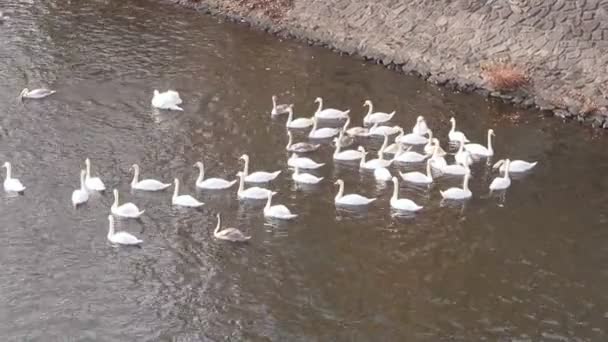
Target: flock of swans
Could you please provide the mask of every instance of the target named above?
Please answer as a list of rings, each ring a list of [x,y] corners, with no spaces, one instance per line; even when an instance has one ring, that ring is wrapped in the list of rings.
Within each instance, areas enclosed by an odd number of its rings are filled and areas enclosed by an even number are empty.
[[[408,134],[402,127],[384,125],[394,117],[396,113],[374,112],[372,103],[369,99],[363,103],[369,109],[363,120],[363,126],[350,127],[350,111],[323,107],[323,99],[315,98],[318,108],[311,117],[294,119],[293,105],[277,104],[277,96],[272,96],[271,116],[287,115],[286,127],[288,140],[285,150],[292,153],[288,160],[288,166],[293,168],[292,181],[301,184],[318,184],[325,179],[305,171],[322,168],[325,164],[300,155],[319,150],[322,142],[330,140],[335,143],[334,162],[358,162],[361,170],[371,170],[378,181],[393,183],[393,192],[390,201],[391,208],[399,211],[416,212],[424,208],[411,199],[399,198],[399,179],[387,169],[394,163],[426,163],[425,173],[415,171],[397,174],[404,182],[421,185],[428,185],[434,182],[433,171],[443,174],[463,176],[462,187],[453,187],[439,192],[445,200],[465,200],[473,196],[468,184],[471,175],[470,166],[475,162],[494,155],[492,143],[493,129],[487,131],[487,145],[471,143],[464,133],[456,130],[456,120],[452,118],[448,138],[451,145],[457,145],[459,149],[454,154],[454,164],[448,164],[445,158],[447,154],[421,115]],[[197,188],[205,190],[227,190],[238,182],[237,197],[242,200],[267,200],[262,212],[265,217],[283,220],[289,220],[298,216],[285,206],[278,204],[272,205],[272,197],[277,193],[261,186],[244,187],[247,182],[262,185],[271,182],[281,174],[281,170],[249,172],[249,156],[245,154],[240,157],[244,164],[243,170],[237,173],[238,180],[227,180],[220,178],[204,178],[204,164],[200,161],[192,165],[200,170],[195,184]],[[108,218],[109,225],[107,238],[111,243],[119,245],[139,245],[143,241],[124,231],[115,232],[114,216],[127,219],[137,219],[146,212],[132,203],[119,204],[119,193],[117,189],[112,189],[114,199]],[[135,163],[131,168],[133,175],[130,185],[133,190],[148,191],[164,191],[173,185],[172,205],[177,206],[195,208],[205,204],[192,196],[179,194],[180,181],[175,177],[173,184],[151,179],[140,179],[140,167]],[[87,202],[91,192],[105,191],[106,187],[101,178],[91,176],[91,162],[87,157],[84,169],[80,171],[80,187],[73,191],[71,199],[74,208]],[[495,178],[489,185],[490,191],[506,190],[511,184],[510,173],[526,172],[535,167],[537,162],[503,159],[492,166],[504,175]],[[336,206],[366,206],[377,200],[358,194],[344,194],[345,183],[341,178],[334,182],[339,188],[334,200]],[[161,92],[155,89],[151,104],[158,109],[183,111],[179,105],[183,102],[178,93],[172,90]],[[362,145],[355,149],[343,149],[355,143],[357,138],[380,136],[384,141],[377,154],[377,158],[367,159],[368,153]],[[216,228],[213,233],[215,238],[230,241],[246,241],[251,238],[235,228],[221,228],[221,218],[218,212]],[[6,175],[3,185],[6,192],[23,193],[26,188],[17,178],[13,178],[11,164],[5,161]],[[41,99],[54,94],[54,90],[43,88],[31,90],[25,88],[19,95],[20,99]],[[292,130],[310,129],[308,136],[313,142],[293,142]],[[341,127],[318,127],[320,120],[329,121],[345,120]],[[395,136],[394,142],[389,145],[389,136]]]

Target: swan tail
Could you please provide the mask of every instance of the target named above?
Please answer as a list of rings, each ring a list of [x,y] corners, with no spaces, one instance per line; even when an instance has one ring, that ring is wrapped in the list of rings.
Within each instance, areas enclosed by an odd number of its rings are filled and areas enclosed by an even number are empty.
[[[182,108],[177,105],[173,105],[168,108],[170,109],[179,111],[183,111],[183,108]]]
[[[144,214],[145,210],[140,211],[137,215],[137,217],[139,217]]]
[[[278,176],[281,172],[281,170],[274,172],[273,175],[275,178],[278,177]]]

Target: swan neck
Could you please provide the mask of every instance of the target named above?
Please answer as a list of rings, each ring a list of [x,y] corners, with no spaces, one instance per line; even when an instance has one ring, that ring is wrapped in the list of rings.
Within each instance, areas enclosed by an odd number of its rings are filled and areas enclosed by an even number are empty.
[[[317,114],[319,112],[321,112],[323,105],[323,100],[320,98],[318,102]]]
[[[509,161],[505,163],[505,171],[504,178],[509,179],[509,173],[510,161]]]
[[[88,161],[86,164],[86,178],[90,178],[90,164]]]
[[[427,162],[426,169],[426,173],[428,178],[431,179],[432,179],[432,175],[431,164],[430,162]]]
[[[269,210],[271,206],[271,197],[273,196],[269,195],[267,198],[267,200],[264,210]]]
[[[370,101],[367,105],[368,107],[368,113],[367,111],[366,117],[369,117],[372,113],[373,109],[373,105]]]
[[[239,187],[237,193],[240,194],[244,189],[244,176],[242,173],[239,177]]]
[[[334,156],[339,154],[341,149],[340,139],[339,138],[336,142],[336,146],[334,154]]]
[[[218,218],[216,227],[214,231],[214,235],[217,235],[221,227],[221,216],[219,216],[218,215],[217,220]]]
[[[86,175],[85,172],[81,172],[80,183],[80,187],[81,191],[86,191],[85,180]]]
[[[139,168],[135,167],[134,169],[134,173],[133,178],[131,184],[133,186],[137,184],[138,183],[139,173]]]
[[[360,162],[360,167],[363,167],[365,165],[366,161],[366,155],[365,151],[361,151],[362,156]]]
[[[451,128],[450,132],[452,133],[455,132],[456,125],[455,120],[452,120],[451,123]]]
[[[204,166],[200,164],[199,165],[199,174],[197,178],[196,183],[202,183],[204,178]]]
[[[393,179],[393,183],[394,187],[392,196],[391,200],[397,200],[398,198],[398,181],[395,177],[395,179]]]
[[[116,192],[114,192],[114,203],[113,201],[112,207],[118,207],[119,201],[119,194]]]
[[[471,177],[467,174],[466,174],[463,181],[463,190],[465,191],[469,191],[469,185],[468,187],[469,177]]]
[[[288,133],[288,142],[286,146],[287,149],[289,149],[289,148],[292,144],[292,134]]]
[[[11,179],[12,170],[11,169],[11,164],[7,164],[6,167],[6,179]]]
[[[272,97],[273,109],[277,109],[275,108],[277,107],[275,97]]]
[[[247,157],[245,160],[243,172],[243,177],[246,177],[248,174],[249,159]]]
[[[290,109],[288,111],[288,116],[286,124],[287,127],[289,124],[293,119],[293,111],[294,110]]]
[[[179,186],[179,182],[177,181],[175,181],[174,185],[174,189],[173,198],[179,197],[178,196]]]
[[[335,200],[338,200],[343,197],[344,185],[341,181],[339,184],[339,189],[337,194],[335,198]]]
[[[488,146],[488,150],[491,152],[493,152],[492,141],[492,136],[490,132],[488,132],[487,141]]]
[[[115,233],[115,229],[113,220],[109,220],[109,222],[108,237],[109,237],[113,236]]]

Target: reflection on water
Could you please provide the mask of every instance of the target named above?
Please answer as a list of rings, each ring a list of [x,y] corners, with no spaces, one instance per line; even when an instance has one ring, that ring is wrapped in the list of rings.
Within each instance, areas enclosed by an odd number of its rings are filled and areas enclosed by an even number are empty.
[[[24,196],[3,199],[0,209],[0,302],[8,316],[0,325],[5,340],[48,340],[64,338],[149,341],[178,340],[409,340],[606,340],[608,274],[605,270],[607,250],[608,162],[601,133],[543,118],[536,112],[520,112],[513,123],[513,108],[489,103],[477,97],[451,93],[411,78],[319,49],[283,41],[183,9],[141,1],[48,2],[0,2],[12,19],[0,27],[0,116],[2,161],[10,159],[18,176],[29,188]],[[485,162],[473,165],[472,200],[449,205],[442,202],[438,190],[461,185],[461,177],[441,177],[429,188],[400,184],[400,196],[413,199],[425,208],[413,216],[396,215],[390,208],[391,184],[377,183],[370,172],[359,172],[357,163],[332,163],[333,146],[325,145],[309,157],[328,164],[314,173],[327,179],[317,186],[294,185],[288,170],[284,118],[270,119],[271,94],[278,94],[281,103],[295,103],[295,117],[310,116],[315,109],[314,98],[323,95],[327,107],[350,108],[355,126],[367,111],[361,104],[369,97],[377,107],[397,110],[396,123],[409,129],[421,114],[445,144],[451,115],[472,140],[484,142],[488,126],[496,129],[496,157],[540,161],[534,172],[517,179],[503,197],[489,196],[488,184],[496,175]],[[264,220],[261,203],[237,202],[234,188],[228,193],[195,192],[196,161],[204,160],[208,176],[235,179],[243,152],[251,156],[251,170],[284,170],[273,186],[277,200],[301,215],[291,223]],[[136,234],[146,242],[141,250],[110,247],[106,240],[108,210],[112,194],[95,195],[81,210],[72,210],[69,199],[86,156],[109,188],[117,187],[124,198],[147,210],[141,221],[120,221],[118,227]],[[147,175],[168,182],[177,176],[184,184],[184,189],[206,203],[200,210],[177,210],[170,206],[170,193],[129,192],[130,166],[137,162]],[[333,203],[338,178],[344,179],[347,191],[380,198],[365,210],[335,210]],[[150,107],[152,89],[178,89],[184,101],[184,113],[157,111]],[[216,212],[221,212],[226,224],[253,236],[249,245],[226,244],[212,239]],[[16,102],[16,96],[25,86],[54,88],[59,92],[44,101]],[[374,154],[382,139],[356,139]],[[424,170],[424,165],[392,167],[393,171]],[[306,141],[307,129],[294,135],[294,141]]]

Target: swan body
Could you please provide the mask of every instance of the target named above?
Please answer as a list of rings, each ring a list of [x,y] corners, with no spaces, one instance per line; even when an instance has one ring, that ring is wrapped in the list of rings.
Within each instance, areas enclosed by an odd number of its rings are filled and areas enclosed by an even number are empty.
[[[538,162],[529,162],[521,160],[511,160],[509,164],[509,172],[514,173],[525,172],[530,170],[536,166]],[[493,167],[494,169],[499,168],[499,172],[505,172],[506,168],[505,161],[504,159],[495,163]]]
[[[336,140],[340,142],[341,147],[347,147],[353,144],[355,140],[352,136],[345,135],[344,130],[342,130],[339,132],[339,136],[336,138],[334,138],[334,143]]]
[[[199,175],[195,183],[197,188],[214,190],[227,189],[233,186],[237,181],[236,179],[231,181],[226,180],[221,178],[212,178],[204,179],[204,166],[203,162],[198,161],[194,166],[199,168]]]
[[[293,109],[291,105],[287,110],[288,112],[288,118],[286,123],[286,127],[288,128],[297,129],[307,128],[313,125],[313,122],[314,116],[310,118],[301,118],[293,119]]]
[[[317,184],[325,178],[322,177],[318,177],[308,173],[302,173],[300,172],[298,167],[296,166],[293,175],[292,173],[292,178],[296,183],[309,184]]]
[[[421,136],[417,134],[413,133],[404,134],[403,129],[402,130],[401,128],[399,136],[395,139],[396,144],[397,143],[409,145],[423,145],[428,143],[428,138]]]
[[[473,143],[465,144],[464,147],[465,150],[476,156],[487,157],[493,156],[494,152],[492,145],[492,136],[495,136],[493,129],[489,129],[487,135],[487,147],[480,144]]]
[[[428,156],[412,151],[411,152],[409,147],[408,150],[404,151],[402,145],[399,145],[399,148],[394,158],[395,162],[411,163],[415,163],[422,162],[427,159]]]
[[[283,114],[287,114],[288,112],[288,108],[292,107],[294,105],[290,104],[277,104],[277,97],[274,95],[272,95],[272,99],[273,107],[271,111],[271,115],[273,116]]]
[[[336,148],[334,152],[333,157],[334,160],[345,161],[353,161],[361,159],[363,157],[363,153],[361,151],[355,150],[349,150],[341,151],[342,146],[339,140],[335,139],[336,144]]]
[[[415,125],[412,129],[412,133],[415,134],[422,136],[427,135],[430,131],[423,116],[417,116],[417,121]],[[430,136],[429,139],[431,138]]]
[[[317,129],[318,121],[316,118],[313,121],[313,126],[308,136],[309,138],[318,139],[323,139],[330,138],[339,134],[340,133],[340,129],[336,128],[325,127],[323,128]]]
[[[387,181],[391,180],[392,176],[389,170],[388,169],[381,167],[383,168],[376,168],[374,171],[374,176],[376,180],[381,181]]]
[[[444,157],[439,155],[439,151],[440,147],[438,144],[436,144],[432,155],[428,162],[430,162],[432,167],[440,170],[446,167],[447,163]]]
[[[463,184],[462,188],[453,187],[448,189],[444,191],[440,191],[441,196],[445,199],[456,200],[460,200],[467,199],[472,197],[472,192],[468,189],[468,184],[470,176],[470,173],[466,173],[464,176]]]
[[[352,127],[348,127],[350,123],[350,118],[347,118],[347,119],[343,127],[343,131],[348,135],[353,136],[368,136],[369,132],[369,129],[367,128],[362,127],[358,126]]]
[[[28,99],[41,99],[49,96],[55,93],[56,93],[56,91],[45,88],[41,88],[30,90],[28,88],[24,88],[21,92],[19,96],[21,100],[25,98]]]
[[[460,164],[469,166],[473,164],[473,159],[469,151],[465,151],[464,149],[465,141],[461,140],[458,151],[456,152],[455,156],[455,160],[457,164]]]
[[[469,142],[471,142],[466,138],[465,134],[461,132],[456,130],[456,122],[454,117],[453,116],[450,120],[451,124],[451,129],[448,134],[448,137],[450,141],[455,142],[459,142],[463,140],[468,143]]]
[[[178,195],[179,191],[179,181],[176,177],[174,180],[174,192],[172,198],[172,204],[174,205],[186,207],[199,207],[204,205],[204,203],[199,201],[195,198],[189,195]]]
[[[114,197],[114,201],[111,207],[111,213],[117,216],[128,218],[138,218],[146,211],[144,210],[140,211],[138,207],[134,204],[129,202],[130,203],[125,203],[119,206],[119,194],[117,189],[114,189],[113,192]]]
[[[361,154],[360,168],[365,169],[373,170],[377,168],[388,167],[392,164],[393,160],[387,160],[379,158],[378,159],[374,159],[367,161],[365,160],[365,156],[367,153],[363,147],[364,146],[359,146],[358,151],[362,153]]]
[[[296,166],[301,169],[316,169],[321,167],[326,164],[324,163],[318,163],[309,158],[303,157],[299,157],[295,154],[291,154],[293,155],[288,159],[288,165],[292,167],[296,167]]]
[[[239,178],[239,187],[237,193],[239,199],[267,199],[270,193],[276,193],[267,189],[259,187],[251,187],[244,190],[244,176],[243,172],[238,172],[237,175]]]
[[[114,223],[114,218],[111,214],[108,217],[109,224],[109,228],[107,238],[112,244],[121,245],[139,245],[144,242],[133,235],[127,232],[123,231],[115,232]]]
[[[399,173],[402,179],[407,182],[418,184],[432,184],[433,180],[430,160],[427,160],[426,167],[426,174],[416,171],[409,172],[405,173]]]
[[[398,133],[402,129],[398,126],[381,126],[380,127],[378,123],[376,123],[369,129],[368,136],[372,136],[377,135],[381,136],[388,135],[393,135]]]
[[[21,182],[20,180],[16,178],[12,178],[12,167],[10,163],[6,161],[3,165],[4,168],[6,168],[6,177],[3,183],[4,189],[7,192],[15,192],[19,193],[23,192],[26,188]]]
[[[85,170],[81,170],[80,179],[80,188],[76,190],[73,191],[71,199],[72,201],[73,206],[76,207],[79,205],[87,202],[89,198],[88,190],[86,189],[85,182],[86,172]]]
[[[221,217],[219,213],[217,215],[217,224],[215,229],[213,233],[215,238],[217,239],[234,242],[243,242],[248,241],[251,237],[244,234],[239,230],[235,228],[226,228],[221,231]]]
[[[293,214],[286,206],[282,205],[271,205],[272,193],[270,193],[268,197],[267,202],[263,210],[264,215],[265,217],[281,219],[285,220],[289,220],[294,218],[298,216],[297,214]]]
[[[344,189],[344,184],[343,180],[339,179],[334,183],[339,185],[339,190],[335,198],[335,204],[337,205],[358,206],[363,205],[367,205],[376,200],[376,198],[368,198],[357,194],[353,194],[343,195]]]
[[[404,198],[398,199],[398,192],[399,186],[397,177],[392,177],[393,185],[394,187],[392,196],[390,200],[390,204],[393,209],[404,211],[408,211],[415,212],[420,210],[424,207],[418,205],[413,201],[409,199]]]
[[[380,123],[384,123],[389,121],[392,119],[396,112],[394,111],[390,113],[378,112],[372,113],[373,109],[373,105],[371,100],[365,100],[363,107],[368,106],[368,111],[363,120],[364,124],[368,125],[373,124]]]
[[[464,175],[470,172],[469,166],[465,164],[455,163],[457,164],[446,165],[439,170],[444,174],[461,176]]]
[[[131,184],[131,188],[136,190],[153,191],[158,191],[166,189],[172,185],[169,183],[163,183],[157,180],[151,179],[145,179],[140,181],[139,176],[140,170],[138,164],[133,164],[131,169],[135,172]]]
[[[248,171],[249,162],[249,158],[247,154],[245,154],[240,157],[245,163],[243,173],[244,179],[246,182],[257,183],[262,183],[269,182],[275,179],[282,172],[280,171],[270,172],[260,171],[249,174]]]
[[[424,152],[427,154],[432,154],[434,151],[434,146],[439,144],[439,148],[438,155],[443,157],[448,154],[447,153],[441,146],[440,141],[436,138],[433,137],[433,132],[429,128],[428,133],[428,139],[427,143],[424,147]]]
[[[153,95],[152,101],[151,102],[152,106],[161,109],[184,111],[179,105],[183,102],[178,92],[173,90],[168,90],[164,92],[160,93],[159,91],[155,89]]]
[[[289,131],[287,131],[288,137],[288,143],[286,146],[286,150],[290,152],[305,153],[315,151],[321,146],[318,144],[313,144],[305,142],[301,142],[294,144],[292,144],[292,133]]]
[[[510,187],[511,183],[511,181],[509,175],[509,168],[510,160],[506,159],[504,163],[505,165],[505,172],[503,177],[497,177],[493,180],[489,186],[490,191],[499,190],[504,190]]]
[[[321,119],[335,120],[344,119],[348,118],[350,110],[343,111],[331,108],[323,109],[323,102],[322,98],[318,97],[315,99],[315,103],[318,103],[318,108],[315,113],[315,117]]]
[[[105,191],[106,187],[102,181],[99,177],[91,177],[91,164],[89,158],[85,158],[86,171],[86,175],[85,182],[86,187],[90,190],[97,191]]]

